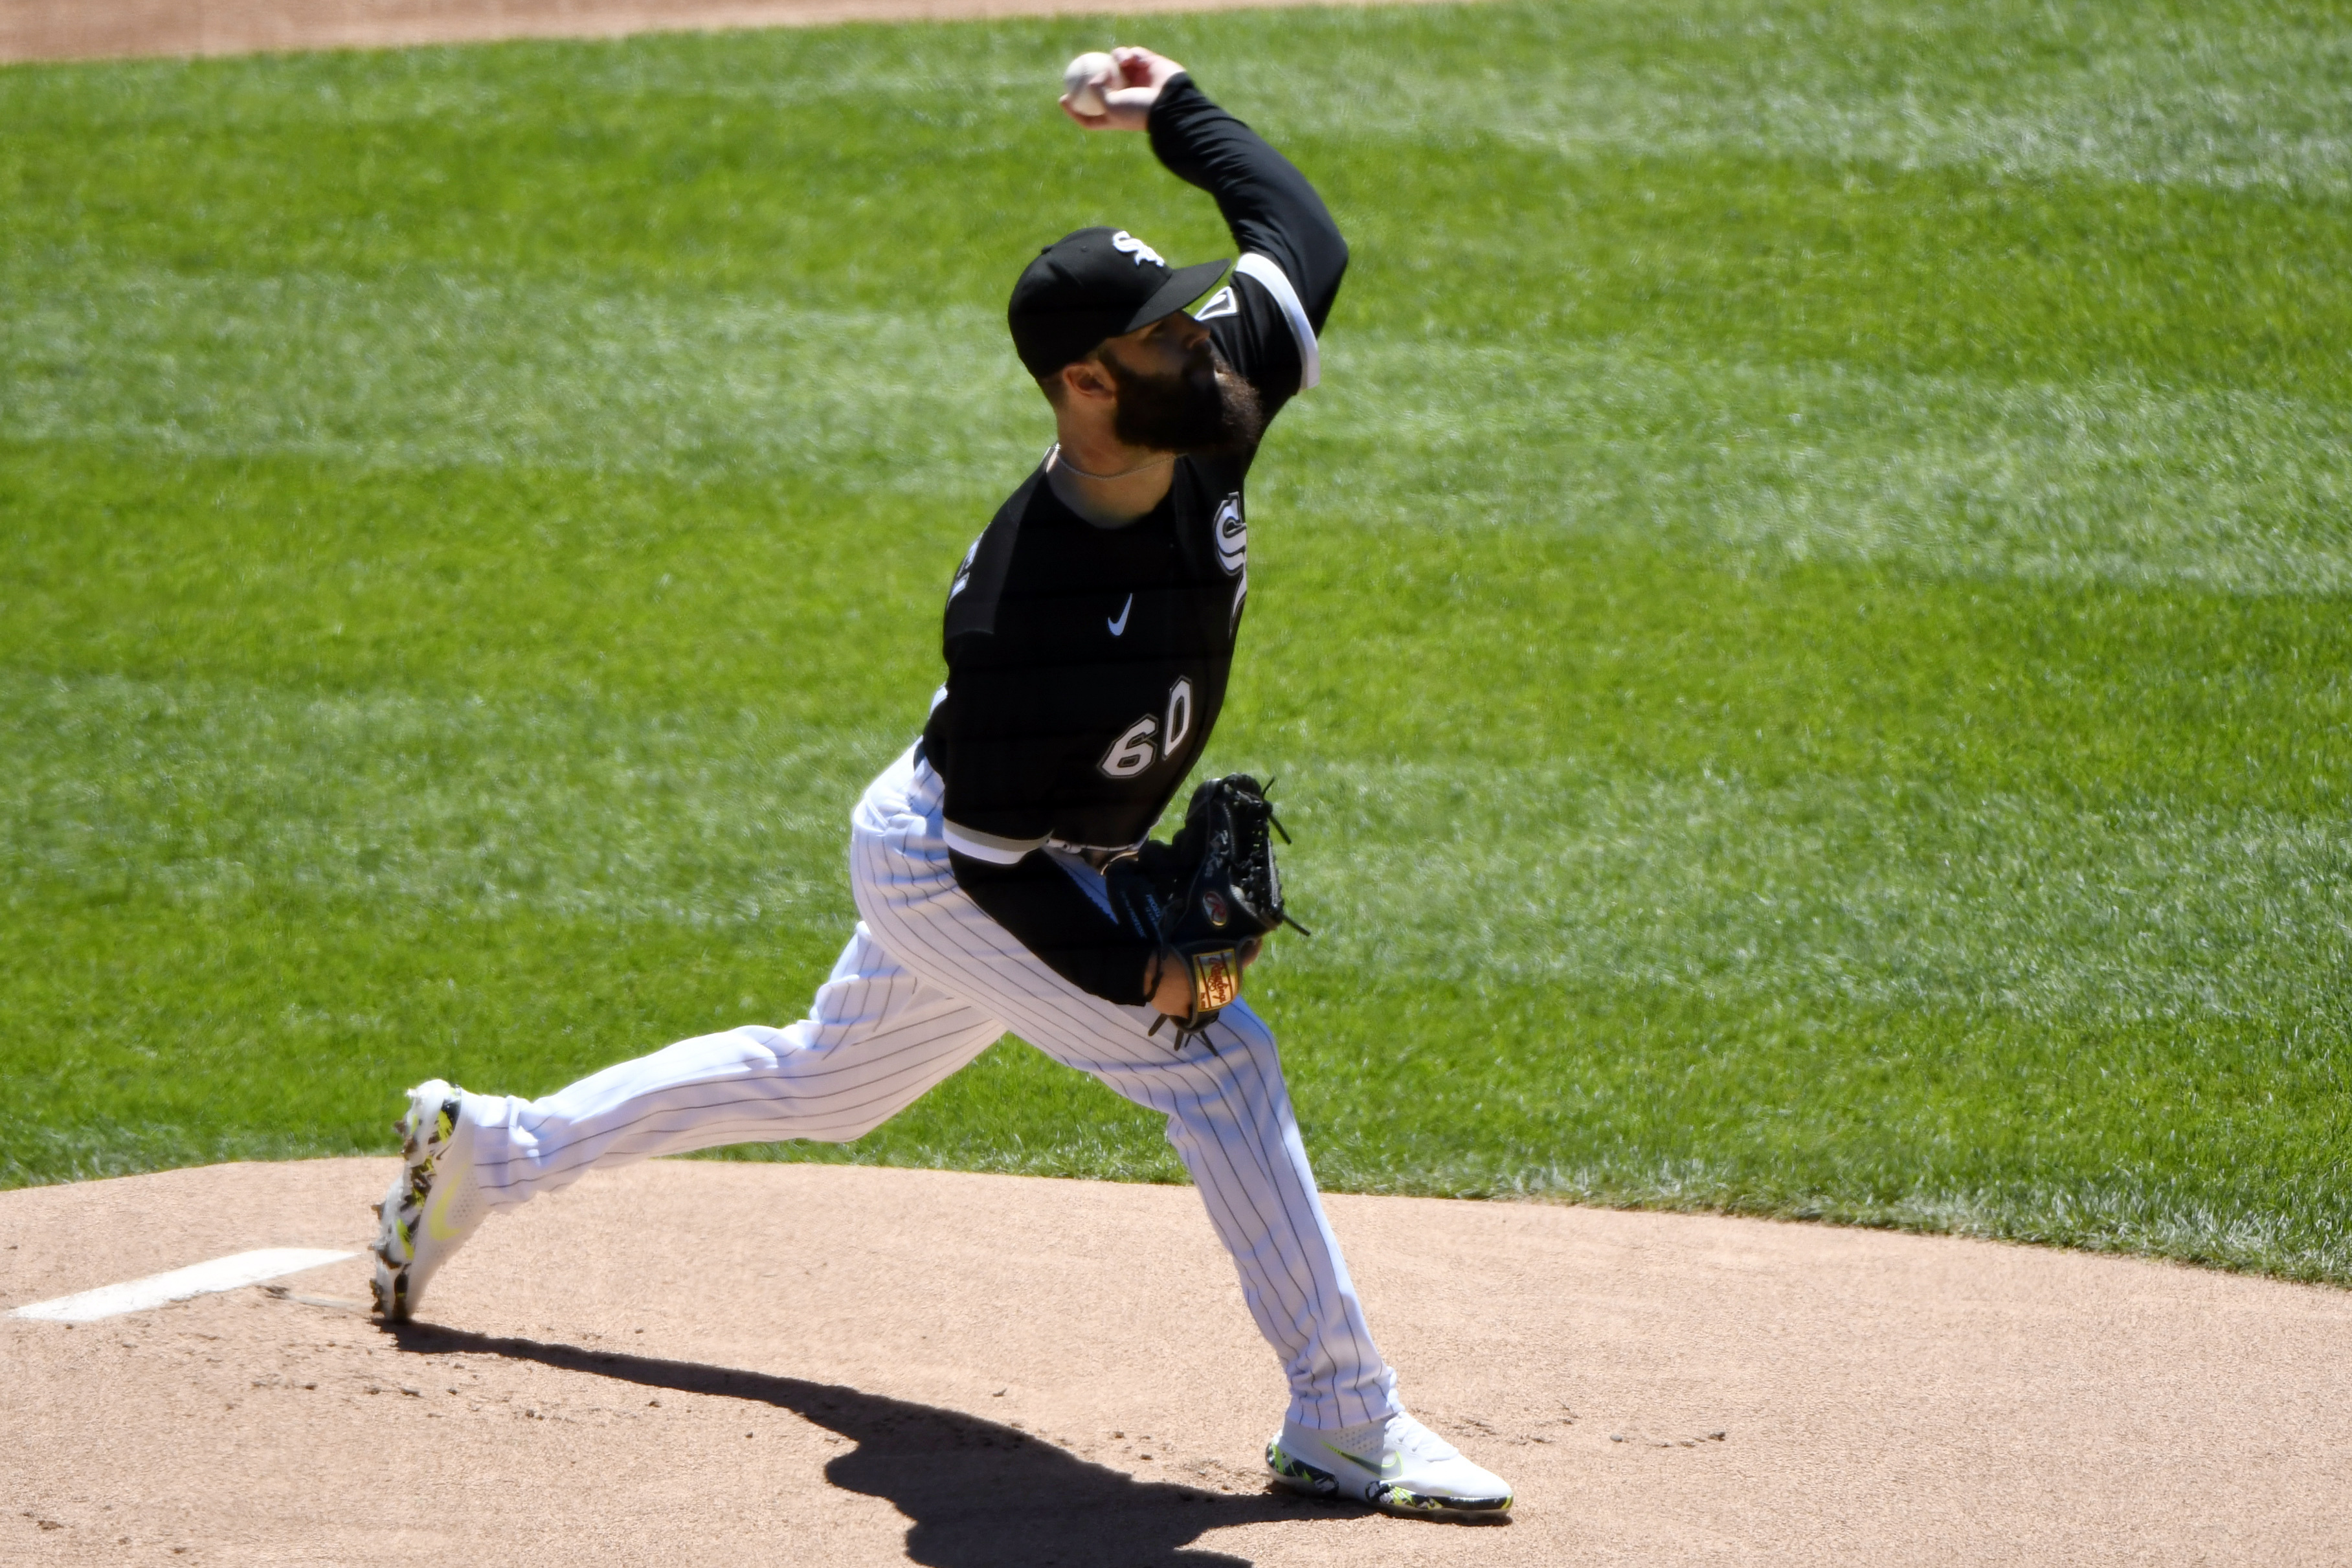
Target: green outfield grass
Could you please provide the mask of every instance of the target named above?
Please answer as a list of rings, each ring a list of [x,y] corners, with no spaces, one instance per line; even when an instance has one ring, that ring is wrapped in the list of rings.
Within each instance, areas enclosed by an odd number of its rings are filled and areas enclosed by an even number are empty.
[[[1251,622],[1213,764],[1280,774],[1304,941],[1286,937],[1258,973],[1320,1173],[1335,1188],[1714,1207],[2118,1247],[2352,1283],[2352,15],[2334,4],[1784,5],[1748,0],[1155,17],[1118,30],[1172,52],[1318,179],[1355,247],[1318,390],[1285,416],[1257,471]],[[1024,258],[1066,227],[1116,220],[1180,260],[1227,252],[1210,204],[1160,173],[1139,138],[1081,138],[1050,111],[1058,63],[1114,30],[1085,19],[0,70],[0,1181],[23,1184],[219,1159],[385,1150],[397,1089],[428,1073],[523,1093],[711,1026],[794,1017],[845,935],[845,813],[925,712],[951,566],[1051,432],[1003,338],[1001,300]],[[1011,1043],[857,1146],[749,1153],[1165,1180],[1181,1174],[1150,1119]]]

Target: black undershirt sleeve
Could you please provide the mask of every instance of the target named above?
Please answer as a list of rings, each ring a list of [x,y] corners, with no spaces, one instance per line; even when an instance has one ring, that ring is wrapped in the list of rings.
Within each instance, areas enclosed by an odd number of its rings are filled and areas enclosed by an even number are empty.
[[[1148,128],[1153,150],[1171,173],[1212,195],[1242,251],[1262,254],[1278,264],[1289,279],[1315,331],[1321,333],[1349,258],[1347,245],[1319,195],[1298,170],[1242,121],[1210,100],[1187,74],[1179,74],[1164,86],[1150,114]]]
[[[995,865],[950,851],[949,859],[958,885],[993,919],[1058,974],[1087,993],[1117,1004],[1139,1006],[1147,1000],[1144,977],[1158,943],[1135,938],[1116,925],[1058,863],[1043,852],[1033,852],[1013,866]]]

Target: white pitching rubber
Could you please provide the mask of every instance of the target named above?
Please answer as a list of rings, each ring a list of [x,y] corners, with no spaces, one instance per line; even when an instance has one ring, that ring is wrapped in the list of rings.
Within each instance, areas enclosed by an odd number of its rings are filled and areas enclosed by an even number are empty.
[[[14,1310],[10,1317],[74,1323],[85,1323],[259,1283],[357,1256],[351,1252],[302,1248],[268,1248],[246,1252],[128,1282],[110,1285]]]

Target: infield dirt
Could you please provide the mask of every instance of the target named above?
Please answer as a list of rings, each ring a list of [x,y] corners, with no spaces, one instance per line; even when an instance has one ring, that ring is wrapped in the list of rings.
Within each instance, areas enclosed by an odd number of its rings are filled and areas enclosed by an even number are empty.
[[[2131,1259],[1762,1221],[1339,1195],[1332,1214],[1411,1406],[1518,1487],[1516,1521],[1486,1529],[1391,1519],[1268,1491],[1256,1459],[1282,1406],[1281,1382],[1191,1190],[868,1168],[661,1162],[602,1174],[490,1223],[435,1282],[419,1326],[392,1333],[365,1318],[362,1260],[86,1326],[0,1318],[10,1393],[0,1404],[0,1562],[932,1564],[946,1568],[1256,1564],[2347,1563],[2352,1552],[2352,1294]],[[0,1310],[268,1245],[363,1248],[388,1159],[205,1168],[0,1194]]]
[[[1112,7],[1095,0],[0,0],[0,61],[160,55],[188,55],[478,41],[523,37],[600,37],[651,31],[800,26],[857,21],[950,20],[1017,16],[1192,11],[1318,3],[1322,0],[1125,0]]]

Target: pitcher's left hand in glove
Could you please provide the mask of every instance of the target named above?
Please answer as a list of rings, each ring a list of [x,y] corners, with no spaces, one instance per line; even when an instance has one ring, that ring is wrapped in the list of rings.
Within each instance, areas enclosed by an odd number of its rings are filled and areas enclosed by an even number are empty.
[[[1270,837],[1274,832],[1287,837],[1255,778],[1234,773],[1198,785],[1187,810],[1185,825],[1171,844],[1148,843],[1139,850],[1111,862],[1104,873],[1115,912],[1131,931],[1157,940],[1161,948],[1147,985],[1155,1005],[1178,1025],[1174,1049],[1203,1032],[1222,1009],[1238,999],[1244,969],[1255,957],[1264,937],[1283,923],[1306,931],[1286,914]]]

